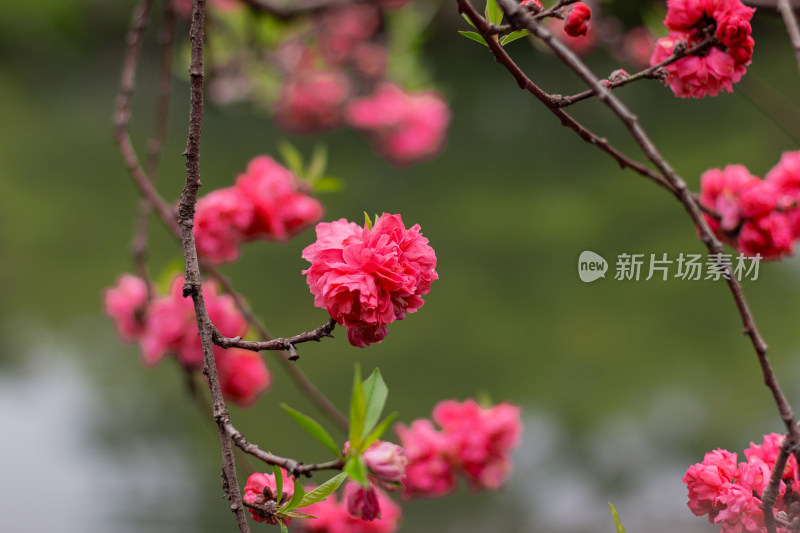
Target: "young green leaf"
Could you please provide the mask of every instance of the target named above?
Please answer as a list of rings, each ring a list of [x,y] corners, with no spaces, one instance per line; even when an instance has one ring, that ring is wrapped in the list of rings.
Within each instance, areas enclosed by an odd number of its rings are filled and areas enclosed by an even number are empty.
[[[279,502],[281,501],[283,493],[283,479],[284,481],[283,475],[281,469],[278,465],[273,465],[273,469],[276,485],[276,501]]]
[[[488,45],[484,39],[481,35],[475,32],[469,31],[458,31],[458,33],[467,38],[482,44],[488,47]]]
[[[294,486],[294,493],[292,498],[287,504],[278,509],[282,512],[287,512],[299,507],[301,502],[305,495],[304,489],[300,483],[296,478],[293,478]]]
[[[312,519],[316,519],[317,517],[301,512],[294,510],[292,511],[284,512],[280,512],[276,513],[280,516],[283,516],[291,518]]]
[[[360,450],[360,446],[362,439],[364,425],[364,421],[366,413],[365,397],[361,379],[360,367],[357,363],[355,367],[353,387],[350,406],[349,433],[350,450]],[[369,217],[365,214],[366,221],[369,221]]]
[[[349,478],[365,487],[369,487],[369,482],[367,478],[368,471],[360,455],[351,457],[344,466],[343,471],[347,474]]]
[[[388,428],[391,423],[396,417],[398,413],[394,412],[389,415],[379,424],[375,428],[369,435],[365,437],[364,441],[362,444],[362,449],[365,450],[372,444],[381,437]]]
[[[284,161],[289,169],[299,177],[304,175],[304,165],[302,155],[296,147],[287,141],[282,141],[279,146],[279,150]]]
[[[367,212],[365,210],[364,214],[365,220],[365,228],[371,230],[373,226],[373,223],[369,216]]]
[[[341,457],[341,453],[333,438],[330,436],[320,424],[306,415],[281,402],[281,406],[288,415],[299,425],[318,441],[334,453],[337,457]]]
[[[363,383],[366,411],[362,436],[365,437],[372,431],[379,420],[385,404],[388,394],[388,389],[377,367],[373,372]],[[366,449],[362,446],[361,450]]]
[[[312,153],[308,168],[305,176],[303,176],[313,183],[324,174],[327,166],[328,158],[327,149],[324,144],[317,144]]]
[[[487,21],[495,25],[499,25],[501,22],[503,17],[503,13],[498,4],[496,0],[487,0],[485,11],[485,17]]]
[[[613,516],[616,528],[616,533],[625,533],[625,529],[621,523],[618,513],[614,505],[610,501],[608,504]]]
[[[336,491],[348,476],[348,473],[342,472],[306,494],[298,506],[298,508],[305,507],[324,500],[331,494]]]
[[[476,28],[475,24],[474,24],[466,14],[462,13],[462,17],[466,20],[468,24],[474,28]]]
[[[287,527],[281,520],[278,521],[281,529],[281,533],[289,533],[289,531]]]
[[[338,192],[344,189],[344,183],[338,178],[331,176],[322,176],[313,181],[311,185],[312,190],[315,194],[324,193],[329,193]]]
[[[499,43],[503,46],[509,43],[524,37],[531,33],[527,30],[518,30],[504,36]]]

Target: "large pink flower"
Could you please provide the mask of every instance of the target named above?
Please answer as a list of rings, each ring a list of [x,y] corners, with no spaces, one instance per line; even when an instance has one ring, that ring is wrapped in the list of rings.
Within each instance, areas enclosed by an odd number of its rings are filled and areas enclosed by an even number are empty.
[[[447,127],[450,120],[450,112],[446,103],[438,93],[430,92],[409,93],[397,86],[389,83],[382,83],[373,95],[351,101],[346,111],[347,120],[354,127],[367,133],[380,153],[395,164],[409,164],[429,157],[438,152],[444,142]]]
[[[320,223],[317,227],[317,242],[305,248],[302,255],[312,266],[304,271],[309,287],[315,298],[315,306],[327,309],[330,315],[338,323],[347,327],[349,341],[355,346],[363,347],[372,343],[378,343],[386,336],[386,324],[405,318],[406,312],[414,312],[424,304],[422,296],[429,292],[431,282],[438,278],[435,268],[436,257],[426,238],[421,235],[419,225],[406,229],[399,215],[384,214],[376,219],[373,229],[366,229],[344,219],[329,223]]]
[[[683,479],[689,490],[688,505],[694,514],[698,516],[709,514],[709,520],[713,520],[720,507],[716,503],[718,493],[722,490],[723,485],[733,480],[737,472],[737,455],[726,450],[717,449],[706,454],[702,463],[695,464],[690,467]]]
[[[677,96],[699,98],[709,95],[714,97],[723,89],[732,93],[732,85],[740,80],[751,60],[754,43],[749,22],[755,9],[744,6],[739,0],[669,0],[667,14],[664,24],[671,30],[668,37],[659,39],[650,61],[651,65],[655,65],[669,58],[679,42],[691,47],[701,42],[708,36],[717,36],[711,46],[699,54],[684,57],[665,67],[668,76],[665,81]]]

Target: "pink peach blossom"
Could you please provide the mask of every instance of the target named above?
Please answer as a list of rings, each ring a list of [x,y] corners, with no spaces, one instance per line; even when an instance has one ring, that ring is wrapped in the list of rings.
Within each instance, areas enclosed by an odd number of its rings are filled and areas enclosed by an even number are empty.
[[[311,533],[392,533],[397,531],[401,517],[401,508],[395,503],[382,491],[376,487],[375,491],[380,509],[380,517],[370,521],[363,520],[350,515],[344,504],[337,502],[336,495],[332,494],[325,500],[302,510],[317,518],[305,520],[300,522],[302,530]]]
[[[280,501],[276,501],[277,493],[277,486],[274,474],[255,473],[250,475],[244,488],[243,500],[247,502],[260,505],[264,505],[272,502],[279,506],[290,500],[294,494],[294,484],[291,478],[287,474],[285,470],[281,468],[281,474],[283,478],[282,489],[282,496]],[[269,515],[260,511],[253,509],[249,509],[252,519],[258,522],[266,522],[274,525],[278,524],[277,517]],[[287,526],[292,522],[291,518],[280,518]]]
[[[400,440],[407,458],[406,475],[402,482],[405,496],[439,497],[449,493],[455,489],[456,481],[455,472],[450,460],[452,447],[447,436],[435,429],[430,420],[421,419],[413,421],[409,427],[402,424],[397,424],[394,429]]]
[[[372,474],[382,481],[393,482],[400,482],[405,476],[405,471],[407,460],[401,447],[393,443],[385,441],[377,441],[362,453],[362,459]]]
[[[224,349],[215,346],[215,358],[221,390],[225,398],[243,407],[247,407],[253,405],[261,394],[269,388],[272,381],[272,377],[264,362],[261,354],[247,350],[234,348]]]
[[[351,92],[349,79],[342,72],[334,70],[325,71],[308,68],[296,70],[283,84],[280,97],[276,104],[275,118],[279,125],[288,132],[305,133],[327,130],[339,126],[343,119],[344,104]]]
[[[141,278],[128,274],[121,274],[113,287],[108,288],[103,291],[103,300],[104,312],[114,323],[117,333],[125,343],[136,343],[145,331],[145,316],[148,294],[147,283]]]
[[[386,324],[405,318],[406,312],[414,312],[424,304],[422,296],[429,292],[431,282],[437,278],[435,253],[421,233],[418,224],[407,230],[399,215],[384,214],[377,218],[372,229],[364,229],[344,219],[330,223],[320,223],[317,227],[317,242],[305,248],[302,255],[312,266],[304,272],[316,306],[327,309],[331,317],[348,328],[348,337],[352,345],[361,347],[379,342],[386,336]]]
[[[589,20],[591,16],[591,11],[590,7],[582,2],[578,2],[569,6],[565,14],[564,21],[564,30],[566,34],[572,37],[585,36],[589,29]]]
[[[253,224],[254,212],[253,203],[237,188],[230,187],[218,189],[199,199],[196,206],[194,232],[197,249],[199,253],[216,262],[228,262],[236,260],[239,254],[239,245],[243,238],[244,232]]]

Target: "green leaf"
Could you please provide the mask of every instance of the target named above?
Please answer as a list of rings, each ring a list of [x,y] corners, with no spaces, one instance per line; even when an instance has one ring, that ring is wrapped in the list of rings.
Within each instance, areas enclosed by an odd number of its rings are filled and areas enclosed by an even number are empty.
[[[282,512],[287,512],[292,510],[300,506],[300,503],[305,496],[305,493],[303,487],[297,479],[293,478],[294,486],[294,493],[292,499],[286,504],[278,510]]]
[[[372,431],[379,420],[385,404],[388,394],[388,389],[380,373],[379,369],[376,368],[373,372],[363,383],[366,411],[362,436],[365,437]],[[362,446],[361,450],[366,449]]]
[[[344,189],[344,183],[338,178],[331,176],[323,176],[318,178],[311,183],[312,192],[319,194],[320,193],[327,193],[338,192]]]
[[[308,168],[305,176],[312,184],[323,175],[326,169],[328,161],[328,155],[326,146],[323,144],[317,144],[312,153]]]
[[[360,450],[360,446],[362,439],[366,410],[365,397],[361,379],[360,367],[357,363],[355,366],[353,387],[350,406],[349,433],[350,450]],[[366,222],[369,222],[369,217],[365,214]],[[367,225],[371,229],[371,223]]]
[[[296,147],[287,141],[282,141],[279,146],[279,150],[284,161],[289,169],[299,177],[304,174],[304,167],[302,155]]]
[[[341,457],[341,452],[334,440],[318,422],[281,402],[281,406],[290,417],[313,437],[330,450],[338,457]]]
[[[616,528],[616,533],[625,533],[625,529],[621,523],[618,513],[614,505],[610,501],[608,504],[613,516]]]
[[[369,482],[367,478],[368,471],[363,461],[362,457],[359,455],[350,458],[344,466],[343,471],[347,474],[349,478],[365,487],[369,487]]]
[[[466,14],[462,13],[462,17],[466,20],[469,25],[477,29],[475,25]]]
[[[300,508],[304,507],[323,501],[331,494],[336,491],[348,476],[347,472],[342,472],[319,486],[315,489],[305,495],[303,499],[298,506]]]
[[[316,519],[317,517],[298,511],[294,510],[295,511],[281,512],[276,513],[280,516],[283,516],[291,518],[312,519]]]
[[[284,478],[281,469],[278,465],[273,465],[273,469],[276,485],[276,501],[279,502],[281,501],[283,493],[283,484]]]
[[[458,33],[467,38],[482,44],[488,47],[488,45],[481,35],[475,32],[469,31],[458,31]]]
[[[503,17],[503,13],[498,4],[496,0],[487,0],[485,11],[486,20],[495,25],[499,25],[501,22]]]
[[[364,440],[361,447],[365,450],[373,443],[380,438],[397,416],[398,412],[394,412],[389,415],[378,425],[375,428]]]
[[[280,526],[281,530],[281,533],[289,533],[289,531],[286,525],[281,521],[279,521]]]
[[[527,30],[518,30],[504,36],[499,43],[503,46],[509,43],[524,37],[531,33]]]
[[[365,210],[364,214],[365,220],[365,228],[371,230],[373,226],[373,223],[369,216],[367,212]]]

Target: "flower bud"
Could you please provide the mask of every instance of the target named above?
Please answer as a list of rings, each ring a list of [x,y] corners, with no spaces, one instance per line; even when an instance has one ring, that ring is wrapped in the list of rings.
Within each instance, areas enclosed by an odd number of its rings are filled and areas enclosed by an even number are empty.
[[[345,491],[345,505],[350,516],[367,521],[371,521],[380,518],[380,506],[375,488],[370,484],[367,489],[358,483],[353,482],[349,482]]]
[[[366,450],[362,455],[363,460],[371,472],[380,479],[391,482],[400,482],[405,476],[405,471],[407,460],[401,447],[393,443],[384,441],[377,441]]]
[[[591,9],[586,4],[579,2],[570,7],[566,13],[564,19],[564,30],[569,36],[576,37],[587,34],[589,27],[588,22],[591,16]]]

